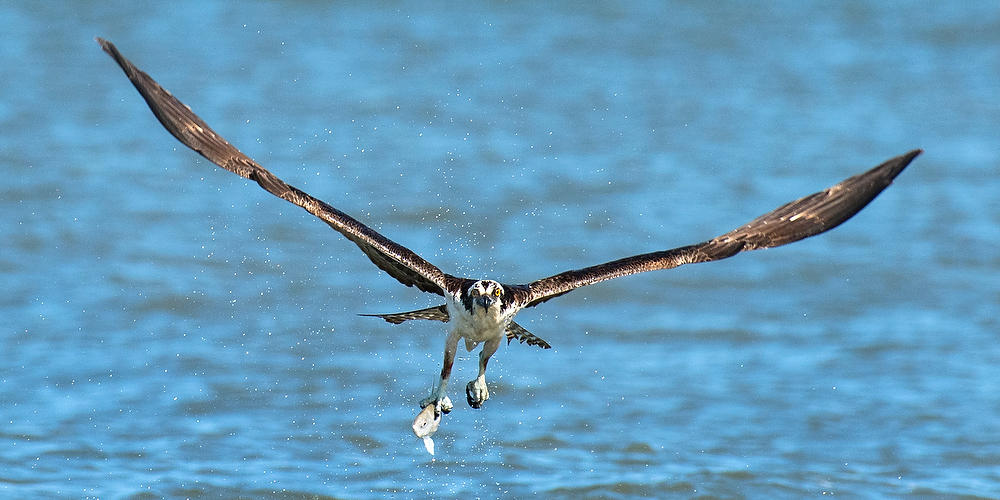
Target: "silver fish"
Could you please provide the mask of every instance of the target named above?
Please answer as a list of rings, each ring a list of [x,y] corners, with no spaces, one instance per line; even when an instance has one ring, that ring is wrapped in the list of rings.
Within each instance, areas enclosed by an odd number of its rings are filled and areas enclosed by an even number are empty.
[[[423,408],[413,421],[412,430],[417,437],[422,439],[426,450],[432,455],[434,455],[434,444],[431,436],[438,430],[442,417],[443,413],[440,409],[438,404],[430,404]]]

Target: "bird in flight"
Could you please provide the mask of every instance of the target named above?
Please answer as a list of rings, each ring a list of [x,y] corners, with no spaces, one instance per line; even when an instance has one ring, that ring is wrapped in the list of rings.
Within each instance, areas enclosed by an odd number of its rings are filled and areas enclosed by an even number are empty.
[[[593,266],[567,271],[524,284],[509,284],[487,279],[475,279],[448,274],[407,248],[393,241],[338,209],[286,183],[222,138],[189,108],[123,56],[111,42],[98,38],[98,42],[122,69],[164,127],[182,143],[218,166],[257,183],[271,194],[299,206],[320,219],[358,246],[375,265],[403,284],[426,292],[443,296],[445,304],[408,312],[372,315],[396,324],[409,320],[421,319],[448,322],[451,326],[445,341],[443,366],[432,393],[419,404],[430,416],[423,422],[434,429],[418,430],[416,421],[413,431],[426,436],[437,428],[441,413],[448,413],[454,407],[447,395],[447,388],[459,340],[470,351],[482,344],[478,364],[478,376],[466,385],[467,403],[477,409],[490,397],[485,378],[487,363],[504,338],[547,349],[551,346],[513,321],[518,312],[587,285],[643,272],[673,268],[681,265],[725,259],[740,252],[780,246],[825,232],[848,220],[881,193],[922,150],[913,150],[823,190],[790,202],[735,229],[701,243],[627,257]],[[434,405],[434,412],[427,412],[428,405]]]

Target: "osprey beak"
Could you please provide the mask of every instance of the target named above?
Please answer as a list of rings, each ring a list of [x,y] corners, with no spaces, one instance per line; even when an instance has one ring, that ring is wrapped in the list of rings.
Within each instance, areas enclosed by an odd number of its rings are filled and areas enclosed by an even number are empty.
[[[483,295],[475,299],[476,303],[483,307],[484,309],[488,309],[495,301],[493,298],[487,295]]]

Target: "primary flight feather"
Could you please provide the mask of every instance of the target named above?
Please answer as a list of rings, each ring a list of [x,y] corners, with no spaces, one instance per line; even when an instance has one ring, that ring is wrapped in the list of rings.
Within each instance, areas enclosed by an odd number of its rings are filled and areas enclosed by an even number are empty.
[[[570,270],[525,284],[506,284],[491,280],[457,277],[444,272],[409,249],[391,240],[343,212],[286,183],[222,138],[189,108],[123,56],[111,42],[98,38],[98,42],[122,69],[163,126],[182,143],[220,167],[258,183],[263,189],[308,211],[358,246],[375,265],[403,284],[445,297],[445,304],[415,311],[374,315],[392,323],[421,319],[449,322],[452,327],[446,339],[443,367],[431,395],[420,402],[422,409],[433,404],[435,409],[425,417],[419,436],[426,438],[435,430],[441,414],[452,410],[446,391],[459,340],[464,340],[467,350],[483,344],[479,357],[479,375],[466,386],[467,402],[478,409],[490,395],[484,377],[487,363],[504,338],[546,348],[550,345],[513,321],[514,316],[524,307],[531,307],[586,285],[643,272],[673,268],[681,265],[725,259],[744,251],[780,246],[825,232],[845,222],[878,196],[922,150],[913,150],[816,193],[797,199],[761,216],[738,228],[698,244],[636,255],[580,269]]]

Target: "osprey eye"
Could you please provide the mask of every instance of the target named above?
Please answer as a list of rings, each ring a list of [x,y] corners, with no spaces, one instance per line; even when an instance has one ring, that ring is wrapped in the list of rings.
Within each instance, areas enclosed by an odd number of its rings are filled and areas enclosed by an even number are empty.
[[[503,293],[501,288],[498,288],[494,290],[493,295],[497,297],[500,297],[502,294]]]

